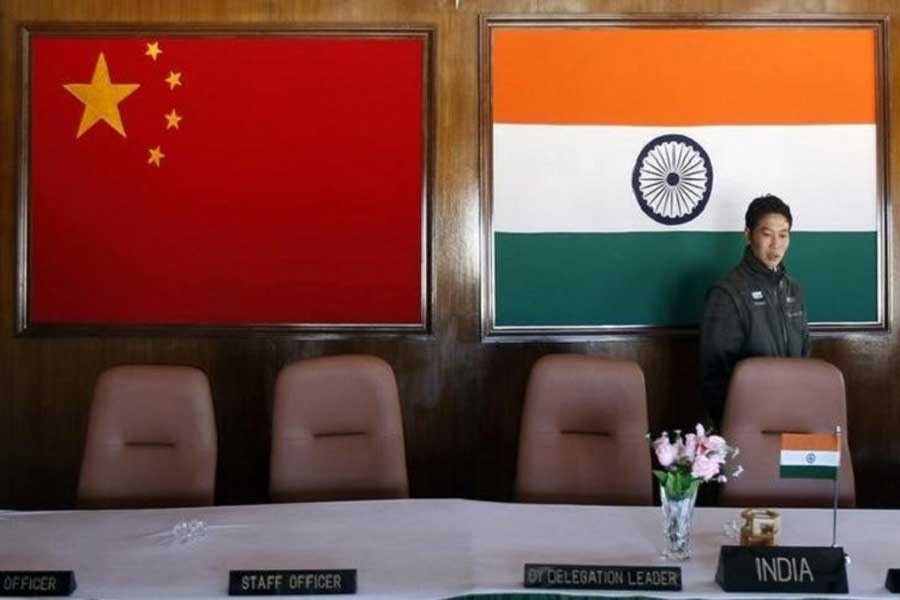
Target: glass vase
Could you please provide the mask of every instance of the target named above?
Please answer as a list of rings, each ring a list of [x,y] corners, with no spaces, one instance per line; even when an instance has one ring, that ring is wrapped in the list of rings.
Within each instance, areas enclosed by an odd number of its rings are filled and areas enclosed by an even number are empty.
[[[689,559],[691,555],[690,536],[691,538],[692,517],[697,495],[697,489],[686,496],[677,498],[668,498],[664,485],[660,487],[661,506],[663,514],[664,542],[663,557],[667,559],[681,561]]]

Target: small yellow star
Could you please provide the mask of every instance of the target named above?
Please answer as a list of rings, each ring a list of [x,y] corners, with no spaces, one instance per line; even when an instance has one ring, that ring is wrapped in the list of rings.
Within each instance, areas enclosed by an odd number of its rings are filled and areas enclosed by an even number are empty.
[[[181,77],[181,73],[179,72],[170,71],[169,76],[165,80],[170,86],[170,90],[174,90],[175,86],[182,86]]]
[[[76,137],[79,138],[97,122],[104,121],[122,136],[126,137],[125,131],[117,105],[139,88],[139,84],[115,84],[111,82],[110,76],[104,54],[100,53],[96,63],[91,82],[87,84],[74,83],[62,85],[65,89],[84,104],[84,110]]]
[[[151,43],[147,43],[147,50],[144,55],[150,56],[155,62],[159,54],[163,53],[159,46],[159,42],[155,42]]]
[[[164,115],[167,121],[166,129],[174,128],[179,130],[179,122],[184,118],[177,114],[174,108],[169,114]]]
[[[146,164],[153,164],[160,168],[161,164],[161,159],[165,157],[165,156],[161,151],[160,145],[155,148],[149,149],[150,156]]]

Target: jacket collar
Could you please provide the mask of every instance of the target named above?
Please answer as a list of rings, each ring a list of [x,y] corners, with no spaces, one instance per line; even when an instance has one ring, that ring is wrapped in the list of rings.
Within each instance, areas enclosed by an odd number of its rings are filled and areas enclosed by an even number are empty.
[[[784,278],[786,272],[783,263],[779,264],[776,270],[771,270],[754,255],[749,244],[745,247],[742,265],[753,276],[758,277],[771,284],[776,285]]]

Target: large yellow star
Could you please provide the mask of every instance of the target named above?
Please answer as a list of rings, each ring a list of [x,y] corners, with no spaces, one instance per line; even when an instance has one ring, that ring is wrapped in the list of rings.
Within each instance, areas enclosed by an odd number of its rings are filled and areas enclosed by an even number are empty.
[[[183,118],[182,116],[178,115],[174,109],[172,109],[171,113],[163,115],[167,121],[166,129],[174,128],[179,130],[179,123]]]
[[[155,62],[159,54],[163,53],[162,49],[159,46],[159,42],[155,42],[151,43],[146,43],[147,47],[147,52],[146,50],[145,55],[150,56]]]
[[[139,84],[113,84],[110,79],[109,73],[104,55],[100,52],[93,74],[91,82],[87,84],[67,84],[62,86],[86,106],[75,138],[79,138],[98,121],[105,121],[122,136],[126,137],[125,131],[118,108],[118,104],[139,88]]]

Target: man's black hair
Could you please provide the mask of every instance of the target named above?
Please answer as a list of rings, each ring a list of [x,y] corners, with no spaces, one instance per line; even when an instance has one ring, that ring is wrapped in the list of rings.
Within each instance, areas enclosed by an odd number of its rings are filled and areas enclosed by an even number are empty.
[[[745,217],[745,224],[747,229],[752,232],[760,220],[767,214],[775,213],[784,216],[791,228],[793,220],[789,206],[779,198],[771,194],[767,194],[754,199],[750,204],[747,209]]]

